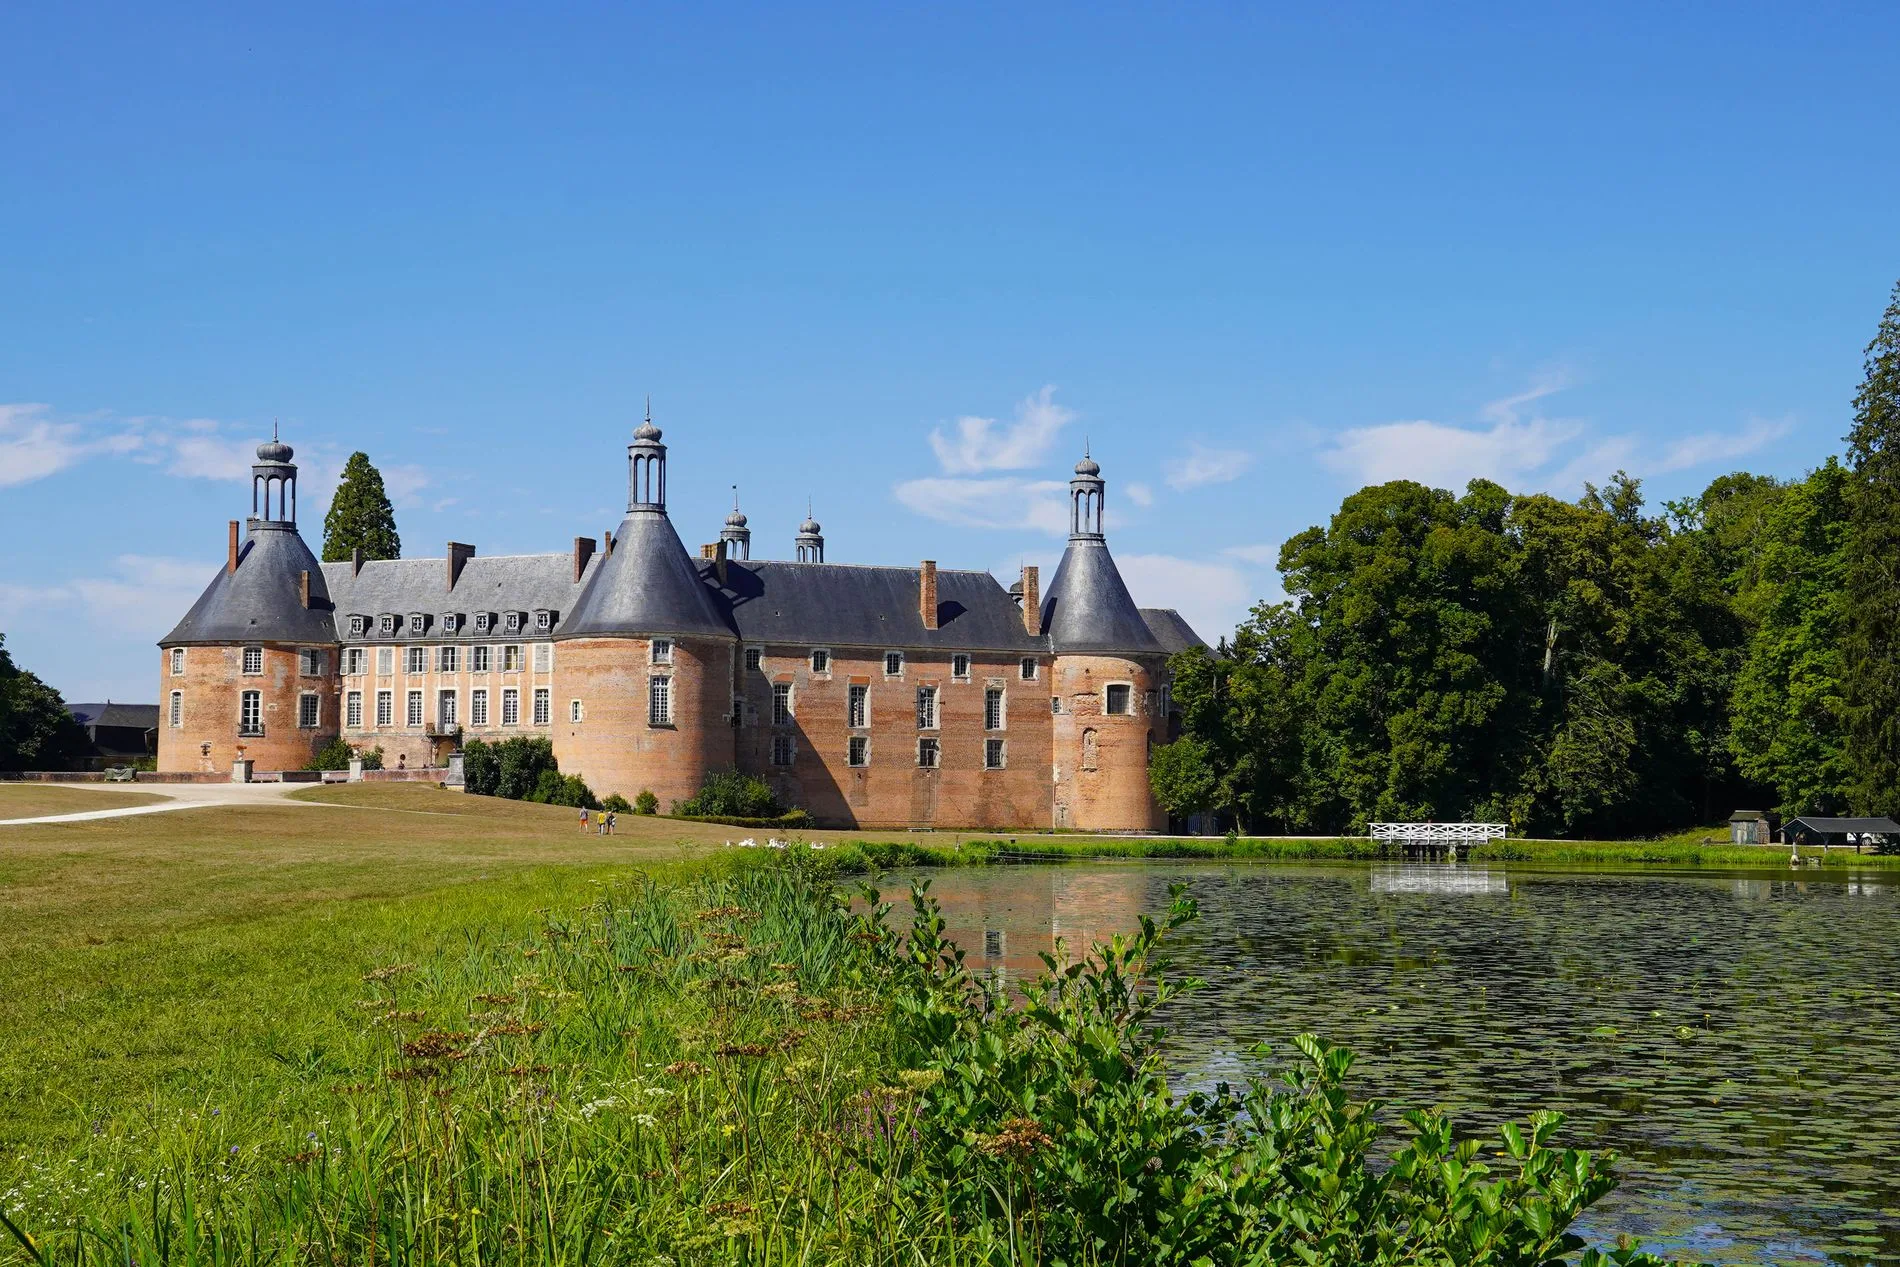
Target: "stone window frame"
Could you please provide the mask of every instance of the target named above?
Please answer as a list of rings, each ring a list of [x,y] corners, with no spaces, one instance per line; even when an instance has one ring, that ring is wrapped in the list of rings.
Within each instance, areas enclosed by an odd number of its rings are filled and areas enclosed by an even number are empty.
[[[921,731],[942,731],[942,704],[940,690],[936,685],[927,683],[917,686],[915,699],[916,705],[916,728]]]
[[[772,697],[772,724],[776,726],[790,726],[796,723],[796,701],[794,685],[791,681],[779,681],[771,683]]]
[[[1101,711],[1103,716],[1135,716],[1135,699],[1134,684],[1130,681],[1111,681],[1103,683],[1101,699]],[[1125,707],[1120,710],[1113,710],[1110,703],[1114,692],[1118,687],[1126,692]]]
[[[957,652],[952,655],[950,660],[952,680],[956,682],[968,682],[972,680],[973,656],[967,652]]]
[[[524,644],[516,643],[506,643],[501,646],[501,660],[500,671],[504,673],[518,673],[522,671],[525,661],[524,652]]]
[[[469,672],[485,674],[492,671],[493,655],[493,648],[487,644],[478,644],[470,647]]]
[[[493,621],[493,613],[486,611],[479,611],[474,613],[475,623],[475,631],[479,634],[486,634],[490,632]]]
[[[240,737],[262,737],[265,733],[262,712],[261,691],[255,689],[240,691],[240,704],[238,724],[238,733]]]
[[[366,633],[367,623],[367,617],[358,613],[350,616],[350,632],[352,636],[362,637]]]
[[[428,672],[429,658],[427,645],[412,645],[404,648],[403,663],[403,675],[408,676],[421,676]]]
[[[764,667],[764,660],[765,648],[760,645],[748,645],[742,649],[742,664],[745,671],[752,672],[762,672]]]
[[[459,618],[457,614],[452,612],[442,612],[439,617],[441,632],[447,635],[452,635],[456,633],[459,626]]]
[[[470,725],[474,727],[488,727],[488,687],[472,688],[470,695]]]
[[[175,689],[169,693],[168,720],[169,727],[173,729],[181,729],[183,724],[183,691]]]
[[[395,654],[396,648],[387,646],[377,648],[377,676],[386,677],[394,675],[396,659]]]
[[[322,677],[328,674],[328,653],[320,648],[302,648],[299,653],[299,668],[300,676],[311,677]]]
[[[409,614],[407,625],[408,632],[412,635],[419,635],[427,631],[428,623],[428,616],[421,612],[413,612]]]
[[[1031,682],[1038,680],[1039,674],[1039,664],[1037,659],[1032,656],[1020,657],[1019,664],[1019,680]]]
[[[578,698],[570,698],[569,724],[578,724],[582,722],[584,713],[582,700]]]
[[[318,729],[321,725],[321,697],[319,693],[312,691],[299,692],[298,701],[297,725],[298,729]]]
[[[827,680],[831,678],[833,658],[831,649],[827,647],[815,647],[810,649],[808,657],[809,672],[812,677]]]
[[[854,682],[847,684],[846,709],[846,721],[848,729],[867,729],[871,726],[872,708],[872,693],[868,682]],[[854,714],[854,704],[862,705]]]
[[[1051,715],[1053,716],[1062,714],[1061,698],[1058,694],[1050,696],[1051,708]]]
[[[986,685],[984,699],[983,728],[986,732],[1002,732],[1008,729],[1007,721],[1008,713],[1007,706],[1008,688],[994,681]],[[993,697],[996,705],[994,723],[992,725],[991,704]]]
[[[250,645],[242,647],[241,658],[241,674],[245,676],[261,676],[264,671],[263,647],[259,645]]]
[[[461,661],[460,646],[452,644],[441,644],[437,646],[436,671],[444,674],[460,672]]]
[[[537,727],[551,726],[551,687],[534,687],[531,699],[531,724]]]
[[[387,688],[381,688],[376,691],[375,708],[375,728],[380,729],[394,725],[394,690]]]
[[[397,631],[398,618],[392,613],[384,613],[379,616],[379,631],[382,636],[393,636]]]
[[[363,693],[361,689],[346,692],[345,703],[344,728],[352,730],[362,730],[364,713],[363,708]]]
[[[655,665],[670,665],[674,663],[675,641],[670,638],[653,638],[649,644],[649,663]]]
[[[941,769],[941,742],[936,736],[920,736],[916,745],[917,766],[921,769]]]
[[[907,658],[902,650],[887,650],[882,653],[882,662],[883,675],[886,680],[904,680],[906,663]],[[895,672],[891,667],[895,661]]]
[[[359,677],[365,675],[367,662],[367,649],[362,647],[352,647],[343,649],[340,670],[343,677]]]
[[[536,609],[532,612],[534,619],[534,629],[538,632],[550,632],[553,627],[553,612],[549,609]]]
[[[987,737],[984,742],[984,771],[999,771],[1007,768],[1007,742],[1004,738]]]
[[[770,763],[776,768],[790,768],[796,763],[797,747],[794,734],[789,733],[773,734],[770,750]]]
[[[419,729],[425,724],[426,714],[425,692],[419,688],[411,688],[406,691],[405,702],[405,729]]]
[[[671,674],[649,674],[648,687],[648,714],[647,723],[650,728],[671,728],[675,726]]]
[[[516,609],[505,612],[503,621],[505,633],[516,634],[521,633],[523,626],[522,613]]]
[[[870,737],[866,735],[852,735],[847,738],[847,768],[867,768],[870,763]]]
[[[183,676],[186,671],[186,649],[182,647],[173,647],[169,651],[170,672],[171,676]]]
[[[453,688],[441,688],[436,692],[436,728],[442,732],[460,725],[459,719],[461,714],[459,692]]]
[[[520,707],[519,698],[520,692],[518,687],[502,687],[500,726],[505,727],[517,727],[520,723]]]

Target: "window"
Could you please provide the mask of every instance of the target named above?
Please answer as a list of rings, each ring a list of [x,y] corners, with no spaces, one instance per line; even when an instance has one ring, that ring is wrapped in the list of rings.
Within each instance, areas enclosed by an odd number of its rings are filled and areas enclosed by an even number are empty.
[[[848,739],[847,761],[850,767],[863,767],[868,766],[868,737],[862,736],[853,736]]]
[[[762,649],[755,647],[747,647],[744,653],[744,666],[749,671],[760,671],[762,664]]]
[[[673,660],[673,642],[669,639],[653,639],[650,645],[650,659],[652,664],[671,664]]]
[[[405,649],[405,672],[412,675],[421,675],[427,671],[428,661],[428,648],[423,646],[412,646]]]
[[[320,715],[320,697],[316,693],[306,692],[299,695],[298,708],[298,727],[305,729],[313,729],[319,725]]]
[[[453,690],[440,690],[438,694],[437,723],[439,730],[450,730],[458,725],[458,702],[457,693]]]
[[[379,629],[381,634],[385,636],[393,635],[396,631],[397,619],[394,614],[382,614],[379,619]]]
[[[441,632],[445,634],[454,634],[458,628],[459,620],[457,614],[444,612],[439,617]]]
[[[985,744],[985,768],[989,770],[999,770],[1005,768],[1005,741],[1000,739],[986,739]]]
[[[522,626],[522,613],[515,611],[505,613],[504,622],[506,631],[510,633],[518,633]]]
[[[1126,684],[1110,684],[1105,689],[1104,712],[1109,715],[1127,715],[1130,710],[1131,687]]]
[[[578,699],[572,699],[570,702],[570,723],[579,724],[583,718],[583,712],[582,701]]]
[[[787,725],[793,721],[792,701],[792,688],[790,683],[775,683],[772,687],[772,725]]]
[[[182,711],[183,695],[182,691],[175,690],[170,693],[169,700],[169,725],[173,728],[180,728],[182,724]]]
[[[345,649],[342,654],[342,673],[347,676],[361,676],[365,672],[367,656],[365,648],[357,647]]]
[[[406,725],[412,728],[421,727],[424,723],[424,696],[422,690],[412,690],[407,693]]]
[[[552,628],[552,611],[544,609],[534,611],[534,627],[539,631],[546,631]]]
[[[505,727],[511,727],[519,724],[519,690],[515,688],[504,688],[502,692],[502,705],[501,724]]]
[[[1020,679],[1024,681],[1035,681],[1037,676],[1037,661],[1032,657],[1025,657],[1021,659],[1019,667]]]
[[[257,675],[263,673],[263,649],[258,646],[248,646],[243,648],[242,655],[242,673],[246,675]]]
[[[939,741],[934,738],[921,738],[918,742],[918,750],[917,765],[922,768],[933,769],[939,766]]]
[[[185,671],[185,648],[171,648],[170,655],[170,671],[173,676],[183,675]]]
[[[1052,715],[1058,715],[1062,713],[1061,700],[1059,696],[1051,696],[1051,711]]]
[[[377,674],[384,676],[392,675],[394,668],[394,648],[388,647],[377,648]]]
[[[507,672],[518,672],[522,667],[522,647],[518,644],[511,644],[502,646],[502,671]]]
[[[793,764],[795,752],[794,739],[790,734],[773,735],[771,749],[771,762],[774,766],[787,767]]]
[[[848,687],[847,725],[852,728],[868,728],[868,685],[854,684]]]
[[[534,671],[538,673],[545,673],[551,671],[552,653],[552,645],[548,643],[538,643],[533,646],[533,661]]]
[[[366,631],[367,619],[362,615],[351,615],[350,620],[350,632],[352,636],[363,636]]]
[[[460,647],[445,645],[438,648],[437,657],[437,668],[440,673],[453,673],[458,671],[460,658]]]
[[[410,613],[408,627],[411,634],[419,635],[425,631],[427,623],[427,617],[421,613]]]
[[[485,727],[489,724],[488,717],[488,690],[483,688],[478,688],[471,691],[470,723],[473,727]]]
[[[264,732],[261,717],[261,692],[254,690],[241,691],[240,704],[239,733],[243,736],[261,736]]]
[[[958,680],[968,680],[970,673],[971,657],[965,653],[958,653],[952,656],[951,663],[952,678]]]
[[[655,726],[663,726],[672,724],[670,677],[663,675],[653,675],[649,682],[649,724]]]
[[[916,719],[918,729],[936,729],[938,724],[937,691],[936,687],[920,687],[916,694]]]
[[[393,725],[393,692],[389,690],[379,690],[376,694],[376,724],[379,728]]]
[[[830,654],[828,649],[813,649],[810,655],[810,670],[814,675],[828,674],[830,669]]]
[[[492,622],[492,613],[484,611],[475,613],[475,626],[476,632],[484,634],[489,633]]]
[[[884,673],[886,677],[901,677],[904,665],[904,658],[901,652],[890,651],[884,654]]]
[[[984,706],[984,729],[993,731],[1003,729],[1005,720],[1005,694],[1002,688],[986,688]]]
[[[486,645],[478,645],[470,648],[469,669],[470,673],[488,673],[490,669],[492,648]]]
[[[345,699],[345,725],[347,729],[360,730],[363,725],[363,693],[358,690],[347,692]]]
[[[545,726],[550,723],[551,713],[551,693],[548,687],[534,688],[533,701],[532,725]]]

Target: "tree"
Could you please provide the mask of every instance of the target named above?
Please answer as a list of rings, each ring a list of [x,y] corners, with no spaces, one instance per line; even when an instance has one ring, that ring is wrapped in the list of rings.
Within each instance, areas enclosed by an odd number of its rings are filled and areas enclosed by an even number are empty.
[[[400,557],[400,540],[382,476],[363,452],[357,451],[348,458],[326,518],[322,560],[326,562],[350,561],[354,550],[360,549],[365,559],[395,559]]]
[[[0,633],[0,771],[66,769],[90,751],[86,735],[65,706],[59,694],[31,672],[18,668],[4,646],[5,636]]]
[[[1847,487],[1848,523],[1845,576],[1846,635],[1843,641],[1844,705],[1847,761],[1852,773],[1852,799],[1857,810],[1870,815],[1900,813],[1900,287],[1898,283],[1874,338],[1865,351],[1865,378],[1855,397],[1855,421],[1847,439],[1851,478]]]
[[[1210,745],[1190,735],[1185,735],[1175,742],[1155,747],[1149,765],[1149,781],[1155,801],[1170,817],[1183,818],[1212,809],[1219,782]]]

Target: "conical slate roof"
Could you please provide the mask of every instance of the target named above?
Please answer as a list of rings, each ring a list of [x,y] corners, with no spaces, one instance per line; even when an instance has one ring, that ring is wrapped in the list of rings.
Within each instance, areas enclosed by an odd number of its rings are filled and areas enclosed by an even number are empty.
[[[242,545],[236,572],[222,568],[181,622],[159,644],[163,645],[257,642],[324,643],[336,641],[332,609],[320,565],[292,525],[272,522],[253,522],[247,541]],[[310,574],[310,606],[306,609],[300,601],[301,572]]]
[[[1164,650],[1133,601],[1104,542],[1100,538],[1072,537],[1042,602],[1042,626],[1057,654],[1101,652],[1114,653],[1162,654]]]
[[[684,635],[734,637],[734,630],[720,614],[711,590],[706,586],[667,516],[659,510],[631,510],[616,534],[611,555],[598,563],[571,613],[562,622],[558,637]]]

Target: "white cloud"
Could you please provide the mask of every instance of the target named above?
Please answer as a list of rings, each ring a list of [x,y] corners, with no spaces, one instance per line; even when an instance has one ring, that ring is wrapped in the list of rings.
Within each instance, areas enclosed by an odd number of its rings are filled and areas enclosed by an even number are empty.
[[[1661,473],[1717,462],[1726,462],[1753,452],[1789,434],[1793,426],[1792,418],[1764,419],[1754,418],[1736,432],[1706,432],[1680,438],[1668,444],[1661,461],[1648,469]]]
[[[1230,636],[1260,596],[1254,583],[1239,569],[1226,563],[1182,558],[1161,554],[1118,555],[1116,564],[1139,606],[1172,608],[1178,611],[1204,640],[1213,645],[1223,636]]]
[[[257,440],[212,434],[203,424],[207,420],[193,420],[182,435],[156,434],[147,442],[164,455],[166,473],[183,478],[241,481],[249,478],[251,465],[256,461]]]
[[[48,586],[0,584],[0,616],[10,621],[23,616],[37,624],[45,623],[48,608],[77,612],[91,625],[152,642],[169,630],[197,599],[216,573],[217,563],[171,557],[124,554],[116,557],[108,575],[75,578]]]
[[[1222,551],[1223,555],[1234,558],[1246,563],[1261,566],[1269,566],[1277,563],[1279,555],[1279,547],[1268,543],[1227,546]]]
[[[1192,445],[1186,456],[1169,460],[1165,465],[1166,481],[1171,488],[1182,490],[1231,481],[1240,477],[1252,464],[1254,456],[1243,451],[1211,449],[1197,442]]]
[[[1069,526],[1065,483],[1010,477],[963,479],[931,477],[900,482],[892,493],[905,508],[928,518],[965,527],[1014,529],[1026,528],[1066,536]]]
[[[1074,411],[1053,402],[1054,385],[1049,385],[1018,403],[1014,423],[1002,428],[996,419],[976,416],[958,417],[949,436],[940,428],[933,429],[928,440],[945,475],[965,475],[994,470],[1020,470],[1042,463],[1063,427],[1078,417]]]
[[[101,439],[88,439],[80,422],[53,419],[48,405],[22,402],[13,404],[0,404],[0,486],[23,484],[52,475],[82,459],[101,447]]]
[[[1124,486],[1126,494],[1131,502],[1140,507],[1148,507],[1153,505],[1154,499],[1154,494],[1152,490],[1147,484],[1136,481],[1131,481]]]

